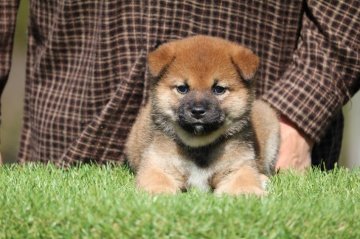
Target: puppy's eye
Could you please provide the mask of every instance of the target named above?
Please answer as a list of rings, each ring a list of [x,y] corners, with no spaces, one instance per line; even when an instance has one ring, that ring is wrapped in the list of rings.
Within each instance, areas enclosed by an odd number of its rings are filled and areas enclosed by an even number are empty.
[[[215,85],[212,89],[213,93],[217,95],[220,95],[225,93],[227,89],[227,88],[217,85]]]
[[[187,85],[180,85],[176,87],[177,91],[181,94],[187,94],[189,91],[189,86]]]

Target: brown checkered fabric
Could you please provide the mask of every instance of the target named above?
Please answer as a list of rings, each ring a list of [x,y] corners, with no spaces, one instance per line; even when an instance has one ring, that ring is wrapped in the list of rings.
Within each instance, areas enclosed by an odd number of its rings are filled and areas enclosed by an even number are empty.
[[[304,1],[297,0],[241,1],[233,0],[211,1],[156,0],[148,1],[121,1],[117,0],[95,1],[90,0],[68,1],[41,1],[31,0],[30,5],[30,17],[24,123],[19,156],[20,161],[50,161],[59,164],[68,164],[79,161],[105,162],[110,161],[123,162],[123,145],[140,106],[146,101],[149,77],[146,71],[146,54],[160,43],[196,34],[217,36],[246,45],[262,58],[258,83],[258,94],[291,120],[317,143],[313,155],[314,163],[326,162],[330,168],[338,157],[341,143],[342,125],[341,107],[359,88],[359,37],[360,1]],[[1,87],[5,84],[9,70],[13,31],[18,0],[2,0],[0,22],[0,71]]]

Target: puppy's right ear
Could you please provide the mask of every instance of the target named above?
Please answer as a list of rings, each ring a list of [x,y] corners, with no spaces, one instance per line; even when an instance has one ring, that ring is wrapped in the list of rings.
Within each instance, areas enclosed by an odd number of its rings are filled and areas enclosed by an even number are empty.
[[[160,46],[155,50],[149,53],[148,56],[148,62],[150,73],[152,76],[157,77],[162,74],[175,58],[174,49],[172,45],[168,43]]]

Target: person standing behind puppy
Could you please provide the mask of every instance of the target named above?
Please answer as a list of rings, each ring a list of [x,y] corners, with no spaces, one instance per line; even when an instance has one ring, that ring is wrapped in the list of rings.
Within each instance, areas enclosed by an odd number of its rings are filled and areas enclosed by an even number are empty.
[[[19,162],[37,161],[54,163],[58,165],[70,165],[77,162],[122,162],[124,143],[141,105],[145,105],[150,80],[146,72],[146,54],[161,43],[197,34],[216,36],[247,46],[260,56],[261,60],[257,84],[257,96],[271,104],[281,115],[281,137],[280,156],[276,167],[303,169],[309,167],[311,163],[331,169],[337,161],[340,152],[343,122],[341,107],[359,90],[359,43],[360,1],[334,1],[296,0],[289,2],[272,0],[264,2],[259,1],[247,2],[228,0],[211,2],[166,0],[146,1],[120,1],[116,0],[100,1],[48,1],[30,0],[30,15],[24,119],[19,156]],[[18,0],[3,0],[1,4],[0,27],[0,93],[4,89],[10,69],[12,47]]]

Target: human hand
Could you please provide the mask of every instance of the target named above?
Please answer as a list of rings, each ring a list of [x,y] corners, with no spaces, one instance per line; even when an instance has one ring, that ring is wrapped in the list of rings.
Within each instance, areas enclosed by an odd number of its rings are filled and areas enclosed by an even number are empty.
[[[311,153],[313,145],[313,142],[297,129],[295,125],[285,118],[283,116],[280,120],[280,145],[278,159],[276,165],[276,170],[290,169],[294,169],[299,171],[303,171],[311,166]]]

